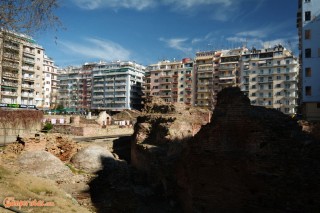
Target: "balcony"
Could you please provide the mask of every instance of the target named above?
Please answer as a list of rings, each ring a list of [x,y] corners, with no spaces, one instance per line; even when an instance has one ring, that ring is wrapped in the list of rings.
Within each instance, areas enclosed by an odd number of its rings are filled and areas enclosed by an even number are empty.
[[[237,76],[235,75],[219,75],[219,77],[221,80],[226,79],[233,79]]]
[[[171,88],[160,88],[160,91],[171,91]]]
[[[16,70],[19,69],[19,64],[13,63],[9,63],[4,61],[2,65],[2,66],[7,68]]]
[[[32,82],[34,82],[34,78],[32,77],[23,77],[23,81]]]
[[[168,85],[172,83],[170,82],[161,82],[158,84],[163,85]]]
[[[22,66],[22,70],[25,71],[34,72],[34,70],[35,72],[34,67],[26,66]]]
[[[2,74],[2,78],[9,79],[18,79],[18,74],[11,73],[5,72]]]
[[[206,79],[211,78],[214,76],[210,75],[200,75],[199,74],[198,79]]]
[[[26,58],[23,58],[23,63],[28,64],[34,65],[35,64],[35,60]]]
[[[1,95],[4,96],[17,96],[17,92],[3,91],[1,91]]]
[[[5,42],[4,45],[4,47],[12,50],[19,51],[20,49],[19,45],[17,44],[9,44]]]
[[[23,84],[20,86],[24,89],[33,89],[34,87],[34,86],[32,83],[31,85],[27,84]]]
[[[4,86],[13,87],[17,88],[18,87],[18,83],[16,81],[16,83],[4,81],[3,83],[2,81],[2,85]]]
[[[14,61],[18,61],[19,59],[19,55],[10,53],[4,53],[3,55],[5,59]]]
[[[24,55],[30,55],[34,56],[35,55],[35,51],[33,50],[28,50],[24,49],[23,52]]]

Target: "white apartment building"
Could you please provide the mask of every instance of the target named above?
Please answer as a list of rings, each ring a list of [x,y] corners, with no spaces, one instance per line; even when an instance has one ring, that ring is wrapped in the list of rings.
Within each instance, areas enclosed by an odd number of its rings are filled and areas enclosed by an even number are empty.
[[[292,54],[292,53],[279,44],[273,48],[262,49],[260,50],[255,49],[247,50],[243,50],[240,60],[240,71],[241,75],[240,80],[240,87],[250,99],[252,105],[263,106],[269,108],[275,108],[286,114],[293,115],[297,113],[298,99],[298,77],[299,67],[297,59]]]
[[[57,71],[57,67],[54,64],[53,60],[47,56],[45,54],[44,57],[43,71],[44,85],[43,89],[44,95],[44,108],[47,109],[58,107],[57,106],[58,86],[58,80],[57,75],[58,75]]]
[[[45,58],[44,49],[40,46],[30,37],[20,34],[8,32],[6,33],[2,31],[0,33],[0,76],[1,84],[0,103],[7,104],[12,104],[35,105],[40,109],[44,109],[51,106],[49,105],[45,105],[44,68],[44,62]]]
[[[99,111],[104,110],[117,111],[121,111],[125,109],[141,109],[142,105],[142,87],[143,79],[145,72],[145,67],[135,62],[129,61],[116,61],[114,62],[101,62],[94,65],[92,72],[92,96],[91,109]]]
[[[297,24],[299,36],[300,61],[301,65],[300,73],[301,85],[301,98],[302,110],[303,114],[307,120],[320,120],[320,41],[320,0],[298,0]]]

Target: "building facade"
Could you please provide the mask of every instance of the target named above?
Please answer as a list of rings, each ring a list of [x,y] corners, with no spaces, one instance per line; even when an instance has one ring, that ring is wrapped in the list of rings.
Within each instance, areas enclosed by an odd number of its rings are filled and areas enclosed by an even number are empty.
[[[195,73],[194,77],[195,81],[194,86],[194,101],[193,105],[199,107],[211,109],[215,104],[214,91],[217,91],[218,86],[217,84],[219,80],[216,76],[218,76],[218,72],[217,67],[219,63],[219,58],[215,60],[217,55],[215,51],[204,51],[202,52],[197,52],[195,58],[194,73]],[[216,89],[213,89],[215,85]]]
[[[6,104],[12,104],[35,105],[40,109],[51,108],[50,101],[46,105],[45,95],[45,86],[44,81],[45,77],[44,75],[45,57],[44,49],[40,46],[30,37],[24,35],[8,32],[0,31],[0,75],[1,85],[0,102]],[[51,96],[52,91],[50,88],[46,95]],[[55,67],[53,62],[51,59],[51,66]]]
[[[92,64],[86,64],[82,66],[76,67],[71,66],[63,69],[59,69],[58,72],[58,104],[64,107],[67,112],[81,113],[88,112],[91,108],[92,83],[92,71],[96,64],[94,63]]]
[[[298,61],[292,54],[292,53],[279,44],[273,48],[262,49],[260,50],[254,49],[248,50],[244,50],[241,55],[239,67],[240,67],[240,87],[250,99],[252,105],[263,106],[269,108],[275,108],[286,114],[293,115],[297,113],[298,99],[298,78],[299,66]]]
[[[188,105],[192,105],[194,96],[193,93],[193,62],[190,58],[186,58],[179,61],[172,61],[165,60],[157,62],[159,63],[149,65],[146,69],[146,73],[143,86],[144,86],[143,92],[146,97],[150,96],[154,96],[161,97],[164,101],[172,103],[184,103]]]
[[[54,61],[50,58],[48,56],[44,55],[43,66],[43,76],[44,84],[43,88],[44,96],[44,109],[53,109],[57,107],[58,89],[58,79],[57,66],[54,65]]]
[[[92,96],[91,109],[99,111],[101,110],[120,111],[127,109],[141,109],[142,105],[142,89],[143,77],[145,73],[145,67],[135,62],[127,61],[118,61],[114,62],[102,62],[95,64],[92,70]]]
[[[302,110],[303,114],[307,120],[320,120],[320,51],[320,6],[320,1],[316,0],[298,0],[297,24],[299,37],[300,61],[301,65],[300,74],[301,83],[300,85],[301,95],[301,100]]]

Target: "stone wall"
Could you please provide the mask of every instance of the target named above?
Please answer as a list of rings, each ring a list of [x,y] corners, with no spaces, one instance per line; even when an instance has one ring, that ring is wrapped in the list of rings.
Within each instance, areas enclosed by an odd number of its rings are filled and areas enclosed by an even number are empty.
[[[301,127],[297,123],[297,121],[275,110],[251,106],[248,98],[237,88],[228,88],[218,94],[218,102],[211,123],[202,128],[199,132],[188,144],[183,156],[176,169],[177,193],[185,212],[315,212],[320,209],[320,154],[319,141],[314,141],[301,131]]]
[[[176,159],[180,156],[186,141],[199,131],[202,125],[204,125],[209,121],[210,113],[209,111],[196,109],[191,108],[185,105],[177,104],[168,104],[160,100],[156,99],[154,103],[147,103],[145,110],[142,115],[137,118],[137,122],[134,127],[134,131],[133,140],[131,148],[131,164],[141,172],[146,174],[149,184],[154,187],[155,192],[169,197],[173,194],[173,190],[175,186],[174,177],[174,164]]]
[[[179,204],[184,212],[318,212],[320,205],[320,143],[309,135],[303,132],[297,121],[276,110],[262,107],[250,106],[250,100],[237,88],[228,88],[221,91],[218,95],[218,101],[211,122],[205,125],[192,137],[193,122],[200,120],[191,115],[188,108],[177,112],[171,107],[163,107],[158,104],[156,110],[169,112],[161,115],[148,104],[149,113],[138,118],[135,130],[131,153],[132,165],[141,172],[146,174],[147,180],[157,194],[161,194],[170,202]]]
[[[41,125],[41,119],[43,118],[43,114],[41,111],[31,110],[4,110],[0,109],[0,136],[15,136],[30,132],[33,132],[40,131],[42,126]]]

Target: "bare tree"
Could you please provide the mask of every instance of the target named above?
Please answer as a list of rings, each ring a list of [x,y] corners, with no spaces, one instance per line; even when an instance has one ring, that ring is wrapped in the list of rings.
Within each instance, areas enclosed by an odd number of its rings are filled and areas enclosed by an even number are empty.
[[[57,28],[60,23],[59,18],[55,15],[55,11],[58,7],[58,0],[0,0],[0,30],[4,31],[8,31],[21,33],[33,36],[32,35],[36,32],[50,28],[58,29]]]

